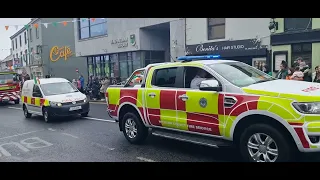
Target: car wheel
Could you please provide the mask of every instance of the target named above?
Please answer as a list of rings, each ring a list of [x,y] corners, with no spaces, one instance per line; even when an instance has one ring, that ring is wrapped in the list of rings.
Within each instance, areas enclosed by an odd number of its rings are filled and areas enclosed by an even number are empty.
[[[43,109],[43,116],[46,123],[47,123],[51,122],[52,118],[52,117],[49,112],[48,109],[44,108],[46,109]]]
[[[129,112],[125,114],[121,122],[124,135],[129,142],[133,144],[141,144],[147,138],[148,134],[148,128],[145,127],[141,120],[136,114]]]
[[[87,113],[83,113],[82,112],[81,117],[87,117],[88,116],[88,112]]]
[[[269,125],[263,124],[255,124],[250,126],[241,134],[239,144],[240,151],[242,156],[245,161],[254,162],[287,162],[292,160],[295,147],[291,143],[292,141],[283,134],[279,132],[279,130]]]
[[[29,113],[26,106],[24,104],[23,109],[23,110],[25,118],[31,118],[32,114]]]

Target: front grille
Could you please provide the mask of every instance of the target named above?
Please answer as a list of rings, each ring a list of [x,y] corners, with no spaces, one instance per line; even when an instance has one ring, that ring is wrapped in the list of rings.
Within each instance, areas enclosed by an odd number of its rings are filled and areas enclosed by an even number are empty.
[[[84,103],[84,100],[80,100],[82,101],[76,101],[76,104],[74,104],[71,102],[62,103],[62,105],[74,105]]]

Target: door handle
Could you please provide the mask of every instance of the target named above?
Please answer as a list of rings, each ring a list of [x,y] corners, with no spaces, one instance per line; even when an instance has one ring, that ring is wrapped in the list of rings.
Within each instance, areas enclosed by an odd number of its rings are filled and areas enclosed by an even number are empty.
[[[188,100],[188,96],[185,94],[181,95],[178,97],[178,98],[184,101]]]
[[[153,98],[157,95],[154,93],[149,93],[148,96],[152,98]]]

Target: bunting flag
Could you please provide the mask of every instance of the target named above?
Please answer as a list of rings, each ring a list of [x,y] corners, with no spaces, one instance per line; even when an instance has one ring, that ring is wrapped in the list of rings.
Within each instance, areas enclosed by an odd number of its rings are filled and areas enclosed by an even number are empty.
[[[26,29],[33,28],[38,28],[42,25],[46,28],[48,28],[50,24],[51,25],[54,27],[58,27],[59,23],[60,24],[64,27],[65,27],[69,24],[67,23],[75,23],[80,21],[81,22],[89,21],[94,22],[98,20],[98,19],[102,20],[106,20],[106,18],[81,18],[80,20],[76,19],[69,21],[54,22],[46,23],[37,23],[33,24],[19,25],[5,25],[5,30],[7,30],[11,27],[14,27],[17,31],[19,28],[20,27],[25,27]]]

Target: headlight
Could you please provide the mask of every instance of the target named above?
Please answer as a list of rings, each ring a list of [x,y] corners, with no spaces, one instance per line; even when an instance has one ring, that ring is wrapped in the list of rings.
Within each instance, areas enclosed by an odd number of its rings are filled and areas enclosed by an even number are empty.
[[[87,98],[86,98],[83,100],[85,104],[87,102]]]
[[[57,102],[54,102],[50,101],[50,105],[53,106],[62,106],[62,104]]]
[[[306,114],[320,114],[320,102],[315,102],[313,103],[293,103],[293,107],[300,112]]]

